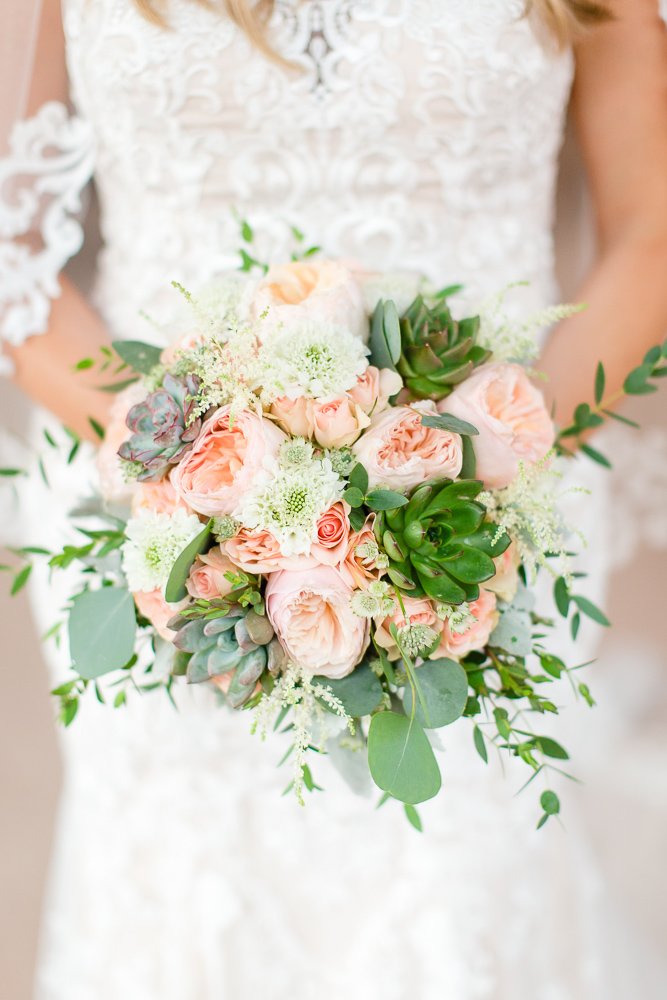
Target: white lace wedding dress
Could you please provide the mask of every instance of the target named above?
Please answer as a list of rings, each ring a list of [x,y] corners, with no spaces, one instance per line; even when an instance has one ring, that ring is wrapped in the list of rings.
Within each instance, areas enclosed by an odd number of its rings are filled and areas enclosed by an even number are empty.
[[[594,867],[577,838],[552,823],[536,834],[539,811],[533,790],[513,798],[525,774],[478,759],[466,724],[442,732],[443,793],[421,809],[426,833],[418,836],[395,803],[375,812],[375,799],[352,795],[325,759],[315,771],[325,789],[301,808],[280,794],[287,777],[274,767],[285,747],[278,737],[263,744],[248,735],[248,718],[218,709],[206,691],[182,690],[177,714],[162,696],[135,697],[119,712],[88,700],[63,738],[65,782],[37,990],[39,1000],[337,1000],[348,995],[397,1000],[608,1000],[616,994],[605,976],[593,913],[600,900]],[[556,53],[515,0],[277,0],[272,33],[276,48],[301,68],[293,73],[263,57],[226,17],[183,0],[169,4],[171,31],[147,23],[128,0],[63,0],[68,60],[76,119],[66,123],[62,106],[48,105],[23,132],[23,162],[39,167],[39,150],[56,145],[79,175],[93,169],[100,203],[103,242],[94,299],[115,337],[151,338],[142,310],[161,322],[178,303],[170,279],[194,288],[238,261],[238,214],[249,218],[257,233],[257,256],[285,257],[293,224],[330,254],[359,259],[372,267],[420,269],[439,282],[464,282],[470,303],[524,278],[521,306],[525,313],[555,298],[552,239],[554,177],[572,74],[571,52]],[[65,222],[75,205],[80,176],[59,209]],[[41,589],[40,617],[49,622],[55,602]],[[14,339],[30,325],[15,316]],[[67,254],[55,236],[49,252]]]

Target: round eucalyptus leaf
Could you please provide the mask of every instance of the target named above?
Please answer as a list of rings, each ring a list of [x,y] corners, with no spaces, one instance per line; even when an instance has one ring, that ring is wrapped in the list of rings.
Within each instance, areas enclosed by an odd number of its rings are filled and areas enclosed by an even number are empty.
[[[366,664],[362,664],[346,677],[335,681],[324,677],[315,677],[312,682],[317,686],[330,689],[351,717],[358,718],[368,715],[376,709],[380,703],[383,693],[381,684],[378,678]]]
[[[415,669],[415,681],[421,694],[417,694],[415,713],[420,724],[429,729],[438,728],[451,724],[461,717],[466,705],[468,693],[468,682],[466,672],[457,662],[447,659],[439,659],[426,662]],[[412,689],[410,685],[406,685],[403,698],[406,714],[410,715],[412,711]]]
[[[74,668],[83,678],[91,680],[124,666],[130,659],[134,651],[136,624],[134,602],[128,589],[119,587],[104,587],[95,591],[87,591],[74,598],[68,620],[69,646]]]
[[[433,750],[423,728],[416,719],[392,712],[380,712],[372,718],[368,736],[369,769],[372,777],[378,787],[400,801],[414,805],[434,797],[441,788],[441,775]]]

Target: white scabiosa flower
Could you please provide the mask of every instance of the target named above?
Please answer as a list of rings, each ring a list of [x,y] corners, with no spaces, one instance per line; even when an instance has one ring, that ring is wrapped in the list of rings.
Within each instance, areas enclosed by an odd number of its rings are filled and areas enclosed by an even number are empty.
[[[128,521],[126,528],[127,540],[123,546],[123,569],[131,591],[151,591],[165,586],[175,561],[183,549],[202,529],[202,524],[197,517],[180,508],[171,513],[158,513],[149,509],[140,509],[137,514]]]
[[[285,467],[271,460],[256,479],[253,487],[242,499],[235,515],[246,528],[267,530],[278,540],[282,554],[286,556],[308,555],[315,539],[318,520],[343,494],[344,484],[333,469],[329,460],[325,458]]]
[[[272,399],[284,397],[295,399],[300,397],[323,398],[337,396],[352,388],[361,374],[366,370],[368,350],[359,338],[343,328],[313,323],[308,323],[292,329],[279,329],[267,338],[261,349],[258,361],[261,374],[261,385],[266,396]]]

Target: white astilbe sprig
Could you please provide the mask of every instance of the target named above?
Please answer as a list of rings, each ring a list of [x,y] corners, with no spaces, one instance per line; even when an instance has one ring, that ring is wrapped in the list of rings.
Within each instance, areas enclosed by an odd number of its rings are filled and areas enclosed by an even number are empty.
[[[545,566],[556,576],[556,572],[551,564],[554,558],[566,580],[571,580],[571,559],[568,542],[576,534],[582,545],[586,545],[584,536],[565,521],[558,504],[566,495],[574,492],[587,493],[586,489],[571,487],[559,491],[557,487],[563,475],[554,465],[555,454],[552,450],[540,461],[530,464],[520,463],[517,476],[511,484],[503,489],[482,492],[477,499],[486,506],[490,519],[498,525],[498,534],[505,532],[515,541],[522,562],[533,581],[539,566]]]
[[[304,770],[307,765],[307,754],[310,747],[323,752],[326,741],[331,735],[331,713],[346,724],[351,736],[355,733],[353,721],[326,683],[315,685],[310,674],[292,662],[277,680],[270,694],[264,694],[255,710],[251,732],[265,739],[277,716],[285,710],[290,712],[292,747],[291,755],[292,765],[292,788],[300,805],[304,805]],[[326,705],[330,712],[325,709],[322,703]]]
[[[201,383],[192,412],[191,421],[206,413],[211,408],[231,404],[232,417],[242,409],[251,409],[257,411],[260,407],[258,396],[251,387],[257,381],[257,343],[255,333],[248,325],[229,326],[226,335],[213,336],[200,345],[179,353],[172,370],[176,374],[192,373],[198,376]]]
[[[526,286],[527,282],[518,282],[510,285],[482,303],[479,310],[480,320],[480,329],[477,336],[477,343],[493,353],[493,361],[507,361],[525,363],[536,358],[540,347],[539,336],[540,332],[581,311],[586,307],[582,304],[562,304],[549,306],[533,313],[521,320],[510,315],[505,308],[505,301],[508,294],[515,287]]]

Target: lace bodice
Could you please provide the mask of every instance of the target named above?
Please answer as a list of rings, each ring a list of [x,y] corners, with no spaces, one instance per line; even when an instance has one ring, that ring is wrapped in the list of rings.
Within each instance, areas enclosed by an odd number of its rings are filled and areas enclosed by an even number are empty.
[[[234,211],[250,218],[259,236],[259,256],[284,256],[293,224],[329,253],[357,258],[370,266],[427,270],[437,281],[464,281],[472,292],[488,291],[521,278],[533,282],[535,300],[551,295],[551,232],[554,174],[571,74],[571,54],[555,54],[525,17],[519,0],[277,0],[270,36],[277,50],[300,68],[293,72],[267,60],[226,17],[184,0],[171,0],[169,32],[148,23],[128,0],[64,0],[68,57],[75,108],[93,127],[97,153],[96,180],[101,203],[104,246],[98,289],[101,306],[119,334],[146,334],[138,310],[173,306],[173,294],[163,291],[171,278],[197,284],[238,260],[239,226]]]

